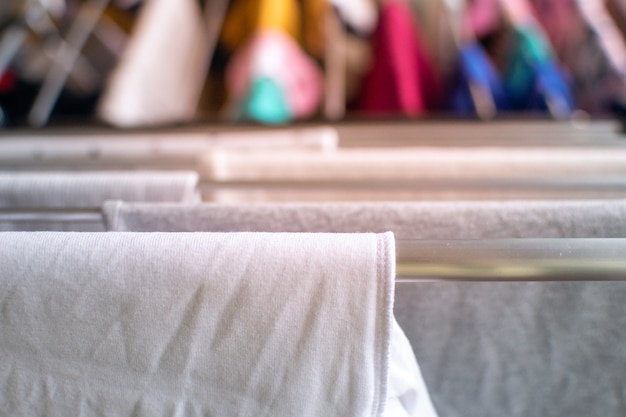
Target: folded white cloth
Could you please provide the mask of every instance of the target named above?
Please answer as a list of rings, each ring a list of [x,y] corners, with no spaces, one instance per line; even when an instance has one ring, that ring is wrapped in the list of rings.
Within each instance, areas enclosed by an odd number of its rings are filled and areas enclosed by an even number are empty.
[[[130,159],[155,163],[153,159],[168,159],[173,162],[188,161],[193,165],[197,157],[203,153],[223,149],[251,150],[258,149],[282,149],[287,148],[326,151],[336,149],[338,142],[337,130],[329,126],[317,126],[283,129],[240,130],[209,132],[205,128],[164,131],[137,132],[120,130],[112,132],[86,134],[79,132],[65,132],[61,133],[39,132],[26,135],[6,135],[0,142],[0,164],[8,166],[18,166],[22,169],[30,164],[35,168],[43,164],[56,164],[89,166],[96,162],[100,164],[123,164]]]
[[[55,207],[90,208],[99,207],[107,200],[113,200],[155,202],[163,201],[178,202],[197,202],[196,186],[198,181],[198,175],[194,172],[119,172],[0,172],[0,207],[30,208],[35,207]]]
[[[146,201],[151,202],[164,201],[192,203],[200,201],[196,190],[198,175],[194,172],[0,172],[0,207],[14,210],[27,209],[65,208],[74,209],[99,209],[104,202],[111,199],[129,201]],[[104,231],[103,221],[96,216],[96,221],[84,221],[72,220],[60,222],[53,219],[33,220],[0,220],[0,231],[54,230],[59,231]]]
[[[394,239],[392,234],[241,234],[85,233],[0,233],[0,407],[6,415],[51,416],[86,415],[138,416],[193,415],[230,416],[380,416],[384,414],[393,320]],[[400,392],[401,401],[412,403],[415,393]]]

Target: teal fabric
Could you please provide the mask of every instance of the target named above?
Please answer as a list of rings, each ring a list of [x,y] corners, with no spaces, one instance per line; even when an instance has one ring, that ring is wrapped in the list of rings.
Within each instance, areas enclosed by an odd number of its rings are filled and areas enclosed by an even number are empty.
[[[249,93],[244,102],[240,114],[240,118],[270,124],[278,124],[290,121],[292,117],[285,95],[278,83],[269,77],[260,77],[253,80]]]

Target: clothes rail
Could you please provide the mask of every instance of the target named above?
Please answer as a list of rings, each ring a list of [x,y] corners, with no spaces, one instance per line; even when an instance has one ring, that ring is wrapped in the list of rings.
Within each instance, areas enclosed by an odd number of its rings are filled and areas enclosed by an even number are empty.
[[[104,218],[101,208],[0,208],[0,222],[53,222],[64,223],[69,222],[104,223]]]
[[[525,239],[441,240],[396,240],[396,283],[412,283],[426,281],[512,282],[519,281],[626,281],[626,238],[592,239]],[[0,212],[0,222],[41,221],[103,223],[103,216],[99,209],[28,209],[18,212],[2,208]]]
[[[346,179],[332,180],[264,180],[257,181],[251,180],[227,180],[221,181],[201,180],[198,185],[198,189],[202,192],[209,192],[223,190],[296,190],[300,191],[333,190],[445,190],[452,189],[475,190],[519,190],[548,191],[560,190],[567,191],[626,191],[626,176],[603,176],[555,177],[547,175],[542,177],[530,178],[521,177],[515,178],[485,178],[478,177],[472,178],[470,172],[466,178],[435,178],[379,180],[366,179],[362,180],[350,180]]]
[[[396,281],[401,283],[438,280],[453,281],[626,281],[626,238],[607,239],[500,239],[478,240],[396,240]]]

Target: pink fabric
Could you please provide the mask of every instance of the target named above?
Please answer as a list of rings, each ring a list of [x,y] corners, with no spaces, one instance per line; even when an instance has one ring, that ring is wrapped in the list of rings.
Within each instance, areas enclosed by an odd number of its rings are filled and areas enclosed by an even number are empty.
[[[314,61],[304,53],[296,42],[287,34],[274,30],[266,30],[256,34],[247,45],[237,52],[228,65],[226,76],[226,83],[229,96],[236,101],[248,94],[253,77],[264,77],[271,78],[281,86],[285,95],[290,111],[297,118],[302,118],[310,116],[316,112],[320,104],[323,91],[323,81],[321,72]]]
[[[381,12],[378,28],[374,36],[373,45],[374,51],[373,66],[364,82],[359,108],[368,112],[386,113],[399,112],[414,116],[436,107],[441,100],[442,90],[431,60],[417,34],[412,18],[412,12],[409,6],[400,0],[385,3]]]
[[[568,45],[579,43],[586,35],[585,29],[587,25],[574,0],[530,0],[535,10],[536,16],[557,53],[561,59],[566,61],[570,57],[564,56],[568,51]]]
[[[471,0],[467,2],[466,14],[464,14],[463,25],[463,31],[465,35],[470,37],[470,38],[483,36],[495,30],[500,21],[500,9],[499,0]]]
[[[513,22],[517,25],[533,24],[536,20],[533,13],[533,9],[530,3],[526,0],[503,0],[502,4],[506,12],[507,17]]]

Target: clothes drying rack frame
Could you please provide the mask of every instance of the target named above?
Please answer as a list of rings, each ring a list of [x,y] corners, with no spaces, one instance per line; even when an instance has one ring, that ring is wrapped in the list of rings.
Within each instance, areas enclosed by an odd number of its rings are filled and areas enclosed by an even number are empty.
[[[626,238],[569,238],[547,239],[510,238],[506,239],[444,240],[420,239],[396,239],[396,283],[412,283],[430,281],[496,282],[545,281],[626,281]],[[104,217],[100,208],[43,208],[33,207],[20,209],[10,208],[0,208],[0,222],[53,222],[104,223]]]

